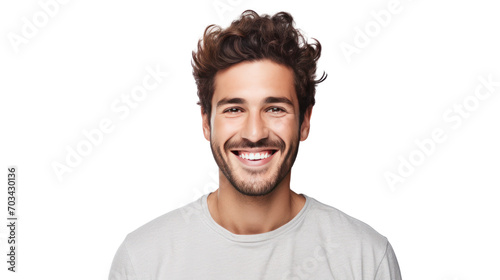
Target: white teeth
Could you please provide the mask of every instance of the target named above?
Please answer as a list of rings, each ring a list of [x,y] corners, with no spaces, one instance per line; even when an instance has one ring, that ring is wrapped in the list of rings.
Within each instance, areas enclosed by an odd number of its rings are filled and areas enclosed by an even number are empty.
[[[272,155],[266,152],[267,153],[254,153],[244,154],[240,154],[239,157],[249,160],[258,160],[265,159],[271,156]]]

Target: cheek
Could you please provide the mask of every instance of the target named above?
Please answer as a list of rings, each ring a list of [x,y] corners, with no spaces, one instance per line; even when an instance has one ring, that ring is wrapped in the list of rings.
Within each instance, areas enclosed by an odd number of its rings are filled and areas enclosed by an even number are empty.
[[[280,118],[278,119],[273,120],[269,123],[269,127],[274,133],[275,134],[286,142],[290,142],[292,140],[291,139],[295,138],[298,133],[298,125],[294,118]]]
[[[212,129],[212,133],[214,138],[220,139],[221,143],[223,143],[224,142],[235,134],[236,134],[240,126],[240,123],[235,119],[219,118],[215,117],[213,122]]]

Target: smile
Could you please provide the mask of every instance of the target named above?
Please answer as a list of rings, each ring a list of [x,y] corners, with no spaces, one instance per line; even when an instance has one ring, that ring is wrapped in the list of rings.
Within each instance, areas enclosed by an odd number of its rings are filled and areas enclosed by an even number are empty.
[[[237,151],[232,151],[233,154],[238,157],[238,159],[242,162],[247,165],[258,166],[263,165],[270,161],[275,153],[277,152],[277,150],[267,149],[268,150],[250,151],[243,151],[245,150]]]

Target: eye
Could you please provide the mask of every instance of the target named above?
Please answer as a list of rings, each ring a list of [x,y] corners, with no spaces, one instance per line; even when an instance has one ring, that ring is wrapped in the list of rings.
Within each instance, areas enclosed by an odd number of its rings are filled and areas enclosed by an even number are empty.
[[[240,108],[235,107],[231,107],[231,108],[226,109],[222,112],[224,113],[228,113],[233,114],[238,113],[242,111]]]
[[[267,111],[272,113],[279,114],[287,112],[282,108],[278,107],[269,107]]]

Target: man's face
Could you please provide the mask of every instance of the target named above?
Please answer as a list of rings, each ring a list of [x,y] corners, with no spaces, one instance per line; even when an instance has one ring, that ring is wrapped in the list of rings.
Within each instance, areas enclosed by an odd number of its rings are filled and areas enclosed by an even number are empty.
[[[265,195],[271,192],[289,173],[297,155],[299,142],[306,139],[309,131],[309,124],[311,109],[307,111],[301,128],[299,128],[299,105],[295,91],[293,71],[288,67],[266,60],[250,62],[246,61],[218,72],[215,77],[215,89],[212,101],[212,110],[210,118],[203,114],[203,127],[205,138],[210,141],[213,155],[221,171],[236,190],[245,195],[256,196]]]

